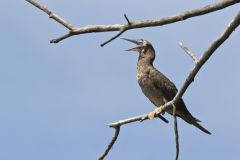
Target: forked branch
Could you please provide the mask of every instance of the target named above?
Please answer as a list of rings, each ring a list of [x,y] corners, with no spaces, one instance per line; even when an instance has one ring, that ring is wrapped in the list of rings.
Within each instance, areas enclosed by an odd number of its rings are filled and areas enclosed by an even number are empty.
[[[196,64],[199,60],[196,55],[189,50],[183,43],[184,42],[179,42],[180,47],[187,53],[185,54],[187,54],[191,57],[189,58],[193,58],[192,59]]]
[[[107,32],[118,31],[120,32],[105,42],[100,45],[103,46],[110,42],[118,37],[126,31],[131,29],[144,28],[149,27],[160,26],[176,22],[188,19],[189,18],[202,15],[222,9],[240,2],[240,0],[223,0],[214,4],[204,6],[204,7],[186,11],[180,13],[173,16],[170,16],[158,19],[149,20],[135,21],[131,21],[131,23],[125,14],[124,18],[125,17],[127,21],[128,22],[124,24],[120,24],[98,25],[89,25],[82,27],[79,28],[75,27],[42,5],[35,0],[25,0],[30,3],[44,12],[49,15],[49,17],[55,20],[59,23],[66,27],[69,31],[70,32],[66,34],[50,41],[52,43],[57,43],[65,39],[75,35],[86,34],[86,33]]]

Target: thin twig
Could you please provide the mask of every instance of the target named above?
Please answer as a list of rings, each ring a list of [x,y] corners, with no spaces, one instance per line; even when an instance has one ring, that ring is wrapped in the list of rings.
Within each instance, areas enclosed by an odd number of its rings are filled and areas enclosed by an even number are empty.
[[[196,63],[199,61],[196,55],[192,52],[181,42],[179,42],[180,47],[186,52],[184,53],[186,53],[191,57],[189,58],[193,58],[191,59]]]
[[[76,28],[71,24],[63,19],[57,15],[55,14],[47,8],[39,3],[35,0],[25,0],[30,3],[44,12],[49,15],[49,18],[51,18],[58,22],[60,24],[61,24],[71,31],[75,30]]]
[[[100,45],[102,47],[107,44],[109,43],[121,35],[126,31],[128,30],[130,25],[131,25],[131,23],[128,18],[126,14],[124,14],[125,19],[127,20],[128,24],[127,26],[123,27],[122,28],[119,32],[119,33],[114,36]]]
[[[175,160],[178,160],[179,154],[179,138],[178,131],[177,122],[176,111],[176,107],[177,106],[173,105],[173,110],[174,124],[174,129],[175,137],[176,151],[176,155]]]
[[[102,47],[107,44],[109,43],[121,35],[126,31],[127,31],[128,28],[127,27],[122,30],[117,34],[111,38],[100,45]]]
[[[128,24],[130,23],[121,24],[99,25],[88,25],[83,27],[77,28],[67,22],[55,14],[54,14],[49,10],[34,0],[25,0],[40,9],[46,13],[55,20],[67,28],[72,31],[72,34],[66,34],[69,36],[62,36],[58,38],[55,38],[53,42],[57,43],[65,39],[75,35],[90,33],[101,32],[106,32],[119,31],[120,33],[115,36],[108,41],[106,42],[109,42],[115,39],[120,35],[127,30],[141,28],[160,26],[188,19],[189,18],[198,16],[202,15],[222,9],[240,2],[240,0],[223,0],[219,2],[214,3],[216,4],[207,5],[201,8],[190,10],[182,12],[173,16],[170,16],[158,19],[149,20],[135,21],[131,21],[131,25]]]
[[[131,23],[126,14],[124,14],[124,16],[128,23],[128,25],[131,25]]]
[[[58,43],[58,42],[67,38],[73,35],[72,31],[71,33],[70,31],[69,33],[60,37],[56,39],[53,39],[49,42],[52,43]]]
[[[104,152],[103,154],[99,159],[99,160],[103,160],[107,155],[113,146],[117,139],[120,132],[120,126],[116,126],[115,128],[114,126],[115,131],[114,135],[107,148]]]

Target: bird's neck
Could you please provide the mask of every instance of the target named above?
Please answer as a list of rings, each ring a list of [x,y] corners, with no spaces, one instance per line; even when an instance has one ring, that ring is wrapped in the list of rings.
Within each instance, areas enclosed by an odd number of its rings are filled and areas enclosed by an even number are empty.
[[[139,58],[137,65],[137,80],[142,79],[140,78],[147,76],[148,78],[148,75],[151,69],[154,68],[153,63],[153,61],[151,61],[144,59]]]
[[[140,55],[138,61],[137,65],[138,69],[140,66],[140,68],[144,68],[147,67],[145,68],[149,67],[153,67],[153,60],[149,58],[142,58]]]

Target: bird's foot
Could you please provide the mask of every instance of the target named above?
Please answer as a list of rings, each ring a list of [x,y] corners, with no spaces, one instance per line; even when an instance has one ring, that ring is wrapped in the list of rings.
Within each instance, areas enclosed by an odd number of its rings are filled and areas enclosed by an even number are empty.
[[[152,112],[151,111],[148,115],[148,117],[150,120],[154,119],[155,115],[155,111]]]
[[[154,110],[154,111],[149,113],[148,116],[148,117],[150,120],[155,119],[153,118],[160,114],[164,114],[165,113],[162,108],[162,106],[159,107]]]

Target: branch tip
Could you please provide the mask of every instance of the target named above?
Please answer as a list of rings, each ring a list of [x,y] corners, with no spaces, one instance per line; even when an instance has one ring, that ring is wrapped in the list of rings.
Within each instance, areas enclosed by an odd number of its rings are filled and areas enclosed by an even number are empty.
[[[196,55],[187,48],[183,43],[183,42],[180,41],[179,43],[180,47],[184,50],[186,54],[190,56],[190,57],[195,63],[196,64],[197,64],[199,60]]]
[[[127,21],[129,26],[131,25],[131,23],[126,14],[124,14],[124,16]]]
[[[121,29],[119,33],[114,36],[100,45],[102,47],[109,43],[118,37],[122,34],[128,29],[126,28],[122,28],[124,29]]]
[[[98,160],[103,160],[107,155],[112,148],[116,141],[119,135],[120,131],[120,126],[117,126],[112,128],[116,129],[115,130],[114,136],[112,138],[112,140],[111,140],[103,154],[100,156]]]

